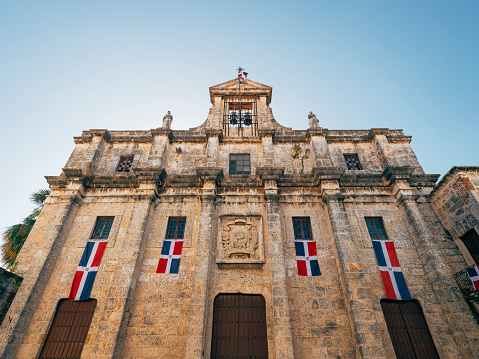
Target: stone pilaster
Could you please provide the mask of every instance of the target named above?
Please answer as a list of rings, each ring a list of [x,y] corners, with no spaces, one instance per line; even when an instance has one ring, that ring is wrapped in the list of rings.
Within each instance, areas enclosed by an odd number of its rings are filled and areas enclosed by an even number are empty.
[[[157,129],[152,129],[151,132],[153,137],[151,146],[148,157],[146,167],[156,167],[158,168],[163,167],[163,162],[168,149],[169,142],[171,138],[171,130],[167,129],[159,128]]]
[[[99,130],[91,130],[89,131],[92,138],[87,150],[84,155],[80,163],[80,167],[82,171],[83,176],[91,176],[95,170],[98,164],[98,161],[102,155],[104,150],[106,146],[106,142],[110,140],[111,136],[107,130],[97,129]]]
[[[149,217],[150,209],[153,199],[156,198],[154,191],[149,190],[143,193],[139,193],[136,197],[125,241],[123,243],[104,308],[100,321],[98,333],[96,337],[92,352],[92,358],[98,359],[114,358],[119,356],[123,342],[129,319],[131,302],[134,296],[135,286],[140,272],[141,264],[146,244],[143,238],[146,225]]]
[[[206,132],[208,140],[207,147],[207,167],[214,168],[218,167],[219,153],[219,143],[222,138],[222,132],[219,130],[207,130]]]
[[[324,167],[333,166],[333,164],[328,146],[326,139],[327,129],[319,128],[315,129],[308,129],[307,133],[310,137],[310,146],[313,158],[315,162],[317,167]]]
[[[397,181],[394,186],[395,194],[405,211],[409,222],[414,231],[413,242],[415,245],[420,259],[423,264],[434,294],[439,302],[444,313],[443,317],[453,334],[458,349],[464,358],[471,358],[476,357],[479,350],[477,338],[477,330],[471,330],[471,328],[477,328],[477,324],[456,283],[449,267],[443,257],[434,239],[434,235],[429,229],[425,219],[420,210],[411,190],[408,187],[407,183],[401,181]],[[437,351],[441,352],[440,344]]]
[[[387,138],[388,130],[387,128],[372,128],[369,133],[369,137],[373,142],[376,148],[380,158],[383,168],[386,168],[390,166],[397,166],[398,164],[396,159],[390,148],[390,145]]]
[[[258,168],[258,173],[264,182],[265,194],[264,196],[266,205],[268,242],[270,264],[274,321],[274,335],[276,354],[276,359],[290,358],[294,358],[294,354],[292,336],[287,286],[286,267],[284,252],[284,246],[280,218],[281,216],[279,204],[279,198],[277,182],[285,170],[283,168],[267,167]]]
[[[216,187],[217,181],[222,175],[222,170],[218,168],[198,168],[197,172],[203,184],[201,199],[201,210],[199,226],[197,249],[195,261],[195,272],[193,282],[186,348],[185,359],[198,359],[203,358],[204,354],[206,331],[206,321],[208,290],[210,274],[212,244],[214,240],[212,227],[214,223],[215,213]]]
[[[338,180],[329,179],[321,181],[321,191],[328,210],[334,237],[333,247],[337,255],[337,263],[341,287],[344,293],[346,307],[350,320],[351,327],[356,346],[356,352],[357,358],[387,358],[384,348],[371,299],[370,299],[368,287],[364,273],[359,265],[359,253],[352,234],[343,199],[340,194]]]
[[[83,189],[83,183],[72,183],[71,188],[53,193],[46,201],[44,208],[37,221],[37,226],[41,225],[43,221],[50,221],[51,216],[45,218],[42,214],[47,214],[52,206],[57,206],[46,234],[41,238],[37,238],[33,229],[22,251],[28,251],[32,245],[37,251],[34,256],[25,260],[28,264],[23,270],[19,267],[19,274],[23,277],[23,281],[0,329],[0,358],[5,359],[15,358],[31,320],[43,295],[45,286],[53,271],[60,255],[78,209],[82,205]]]
[[[274,165],[273,139],[274,135],[274,130],[269,130],[265,129],[261,130],[260,128],[259,133],[260,135],[262,140],[263,160],[263,165],[267,167],[270,167]]]

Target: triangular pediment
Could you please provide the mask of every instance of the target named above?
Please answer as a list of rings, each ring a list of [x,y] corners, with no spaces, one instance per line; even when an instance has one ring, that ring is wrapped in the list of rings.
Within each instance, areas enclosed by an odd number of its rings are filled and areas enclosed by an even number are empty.
[[[216,96],[231,95],[238,95],[238,89],[239,83],[241,92],[248,95],[265,95],[267,98],[268,105],[271,101],[272,87],[253,81],[249,79],[240,78],[236,78],[214,86],[209,88],[211,101],[214,102],[213,98]]]

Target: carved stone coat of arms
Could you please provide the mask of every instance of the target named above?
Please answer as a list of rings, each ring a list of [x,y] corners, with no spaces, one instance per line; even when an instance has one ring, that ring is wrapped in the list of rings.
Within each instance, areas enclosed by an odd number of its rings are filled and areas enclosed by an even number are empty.
[[[264,263],[263,241],[261,217],[257,216],[248,216],[244,217],[234,216],[227,216],[219,218],[221,219],[218,241],[218,252],[217,263]]]

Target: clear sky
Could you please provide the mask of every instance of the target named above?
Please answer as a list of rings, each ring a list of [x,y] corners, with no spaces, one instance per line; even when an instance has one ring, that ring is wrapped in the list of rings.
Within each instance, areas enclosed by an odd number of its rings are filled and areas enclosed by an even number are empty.
[[[373,127],[400,128],[413,137],[412,146],[427,173],[445,174],[453,165],[478,165],[479,99],[479,0],[437,1],[375,1],[181,1],[0,1],[0,152],[2,160],[0,182],[3,193],[0,205],[0,229],[18,222],[33,209],[28,199],[31,193],[47,186],[44,175],[59,175],[74,146],[73,137],[90,128],[123,129],[149,129],[159,127],[167,110],[173,111],[173,129],[185,129],[202,124],[210,108],[208,87],[235,78],[238,65],[246,68],[250,79],[273,87],[272,109],[277,122],[295,129],[307,129],[307,113],[313,110],[322,126],[331,129],[367,129]]]

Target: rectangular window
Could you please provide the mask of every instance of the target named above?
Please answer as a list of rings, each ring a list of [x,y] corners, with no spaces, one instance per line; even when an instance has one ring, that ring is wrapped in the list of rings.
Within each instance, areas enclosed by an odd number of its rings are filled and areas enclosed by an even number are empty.
[[[169,218],[168,223],[168,225],[166,235],[166,239],[183,239],[184,235],[186,219],[187,218],[184,217],[180,218]]]
[[[461,238],[466,247],[473,258],[476,264],[479,264],[479,236],[477,232],[473,229],[461,237]]]
[[[232,175],[242,175],[244,174],[249,175],[251,171],[250,156],[250,154],[230,154],[229,169],[229,174]]]
[[[113,223],[114,217],[98,217],[97,220],[96,224],[95,229],[91,238],[94,239],[107,239],[108,237]]]
[[[293,224],[294,236],[295,240],[312,240],[311,228],[310,219],[309,217],[305,217],[303,218],[293,218]]]
[[[362,169],[360,164],[359,159],[357,154],[344,154],[345,161],[347,166],[348,170],[360,170]]]
[[[120,160],[117,167],[117,172],[130,172],[134,157],[132,156],[121,156]]]
[[[383,222],[381,217],[372,217],[368,218],[365,218],[367,226],[371,239],[388,239],[383,223]]]

